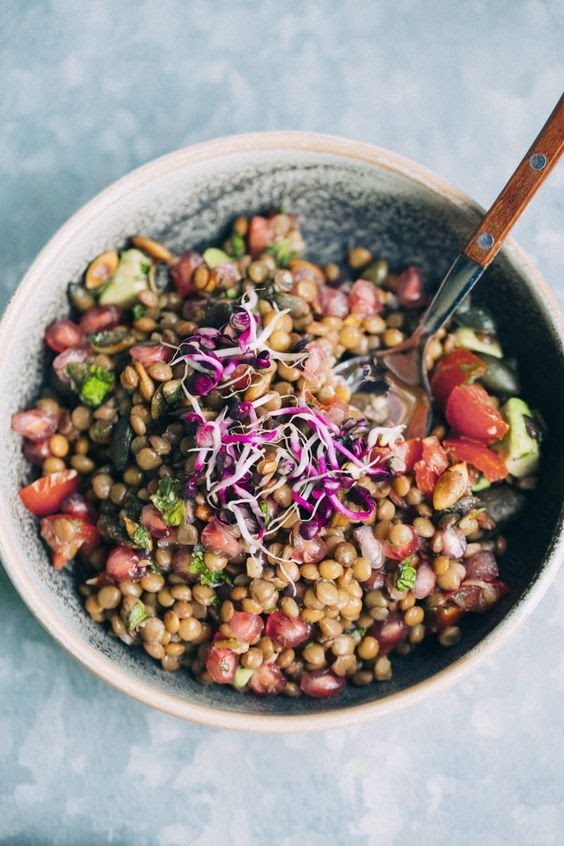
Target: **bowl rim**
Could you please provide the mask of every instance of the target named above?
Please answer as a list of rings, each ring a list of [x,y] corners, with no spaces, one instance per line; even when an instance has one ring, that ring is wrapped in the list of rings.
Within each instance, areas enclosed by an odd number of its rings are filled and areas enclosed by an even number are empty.
[[[336,706],[324,712],[297,715],[251,714],[201,706],[160,690],[130,674],[74,633],[42,597],[35,583],[22,566],[20,552],[11,540],[8,516],[0,500],[0,551],[4,568],[17,591],[36,619],[63,648],[96,676],[114,688],[144,704],[170,715],[211,727],[256,732],[288,733],[342,728],[388,714],[416,703],[462,678],[503,644],[519,624],[531,614],[554,579],[564,551],[564,533],[556,535],[534,582],[491,632],[466,653],[444,669],[408,688],[371,702],[343,707]],[[483,214],[483,208],[433,172],[409,159],[377,146],[332,135],[298,131],[269,131],[227,136],[179,149],[152,160],[130,172],[100,192],[73,214],[42,248],[11,296],[0,323],[0,369],[4,363],[5,340],[45,269],[53,264],[68,242],[76,237],[110,206],[118,202],[133,188],[180,169],[233,155],[280,151],[317,154],[362,162],[400,175],[451,202]],[[512,238],[508,238],[503,249],[538,291],[547,318],[559,330],[563,323],[554,295],[532,262]]]

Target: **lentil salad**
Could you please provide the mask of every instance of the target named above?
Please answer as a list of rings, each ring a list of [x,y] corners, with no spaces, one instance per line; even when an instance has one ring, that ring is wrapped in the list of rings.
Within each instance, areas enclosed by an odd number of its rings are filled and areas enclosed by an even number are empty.
[[[88,615],[129,646],[140,646],[168,672],[189,668],[198,681],[231,685],[258,694],[325,697],[339,693],[349,681],[359,686],[391,678],[390,653],[405,654],[431,634],[445,647],[458,641],[463,614],[486,612],[508,591],[497,565],[506,545],[495,520],[523,506],[521,490],[533,486],[541,436],[541,424],[520,397],[516,371],[505,361],[490,313],[469,305],[428,346],[428,363],[438,423],[428,438],[405,440],[399,427],[390,426],[382,399],[353,395],[333,371],[342,357],[402,343],[427,299],[421,270],[411,266],[396,275],[365,246],[350,249],[346,268],[332,262],[322,268],[301,257],[305,246],[295,216],[281,213],[237,219],[224,246],[174,255],[164,245],[137,235],[126,250],[105,252],[90,264],[81,283],[70,286],[71,317],[55,321],[45,332],[46,346],[54,353],[47,382],[35,408],[13,415],[12,425],[24,438],[24,456],[44,474],[20,493],[25,506],[40,517],[40,531],[56,568],[73,567]]]

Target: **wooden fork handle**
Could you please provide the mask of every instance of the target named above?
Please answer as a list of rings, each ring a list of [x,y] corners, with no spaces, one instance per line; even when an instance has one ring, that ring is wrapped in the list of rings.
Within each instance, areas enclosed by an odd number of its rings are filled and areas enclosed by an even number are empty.
[[[538,136],[468,242],[462,253],[483,268],[487,267],[496,255],[508,233],[545,179],[557,163],[563,151],[564,145],[564,94],[560,99]]]

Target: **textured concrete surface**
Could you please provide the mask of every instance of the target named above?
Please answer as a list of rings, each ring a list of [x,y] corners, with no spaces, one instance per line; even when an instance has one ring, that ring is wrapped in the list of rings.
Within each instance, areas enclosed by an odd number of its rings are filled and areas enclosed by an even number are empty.
[[[390,147],[429,166],[485,204],[491,201],[558,98],[563,77],[563,6],[554,0],[519,2],[363,2],[174,2],[2,0],[0,7],[0,189],[1,296],[3,304],[37,251],[64,220],[100,189],[136,165],[176,147],[228,133],[275,128],[309,129],[345,135]],[[564,593],[560,581],[508,644],[460,686],[413,709],[363,727],[312,736],[254,737],[201,729],[152,712],[114,692],[79,667],[40,629],[0,570],[0,843],[33,846],[113,843],[143,846],[264,846],[412,845],[557,846],[564,821],[562,794],[564,663],[562,656]],[[562,267],[562,168],[537,197],[514,233],[563,300]]]

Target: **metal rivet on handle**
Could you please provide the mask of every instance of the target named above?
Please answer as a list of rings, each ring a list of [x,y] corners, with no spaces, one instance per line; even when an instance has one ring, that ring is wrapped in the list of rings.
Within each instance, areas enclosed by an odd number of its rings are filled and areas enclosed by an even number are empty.
[[[477,241],[478,246],[482,249],[487,250],[491,248],[494,243],[494,239],[492,235],[487,232],[483,232],[478,236]]]
[[[530,161],[530,165],[534,170],[538,171],[543,170],[547,163],[547,159],[545,155],[540,153],[538,153],[531,156]]]

